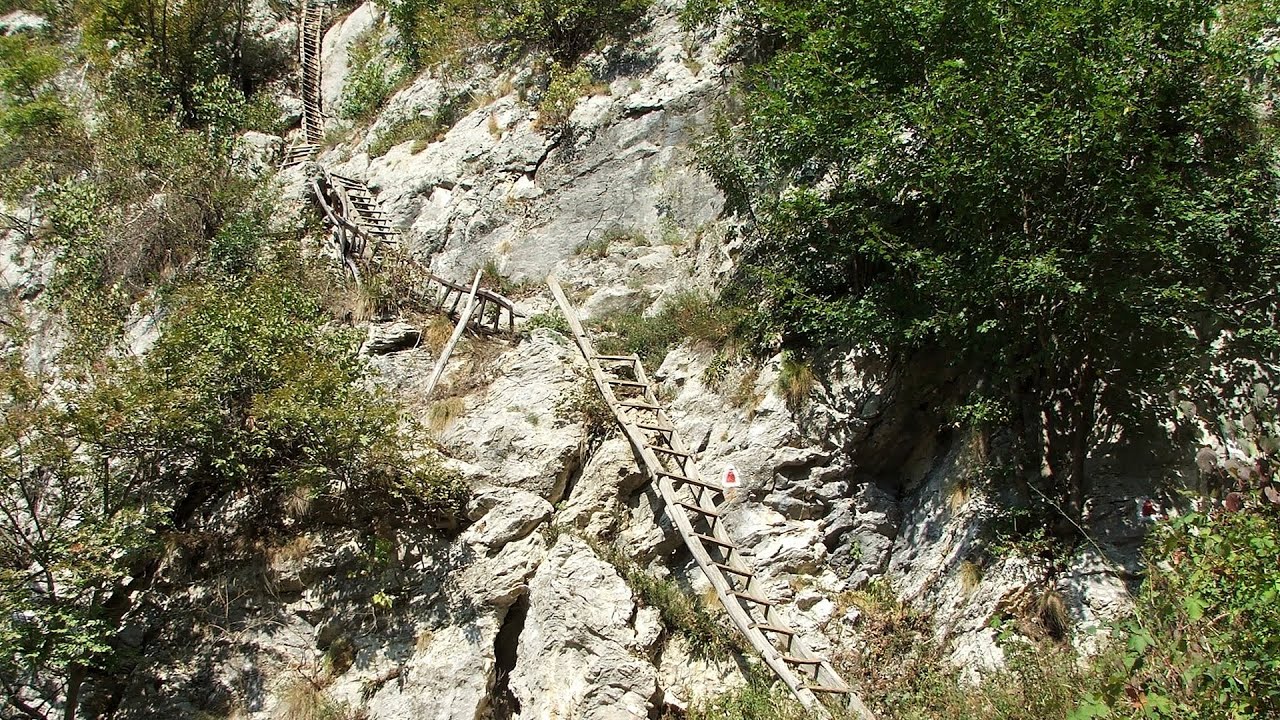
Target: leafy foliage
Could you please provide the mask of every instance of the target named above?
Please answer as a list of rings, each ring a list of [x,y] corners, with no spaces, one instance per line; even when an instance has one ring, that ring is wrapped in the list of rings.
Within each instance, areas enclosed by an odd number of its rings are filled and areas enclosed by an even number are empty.
[[[596,0],[505,0],[483,3],[472,0],[392,0],[389,6],[391,21],[400,30],[405,58],[413,65],[437,64],[476,41],[502,43],[512,51],[546,53],[563,67],[571,67],[584,54],[606,39],[623,39],[630,33],[649,5],[649,0],[621,0],[615,3]]]
[[[344,86],[340,109],[342,116],[349,119],[368,121],[377,112],[391,95],[399,81],[398,73],[380,52],[377,34],[368,33],[358,38],[351,51],[351,61],[352,71]]]
[[[430,457],[407,450],[425,444],[393,403],[360,383],[364,370],[354,354],[355,339],[330,327],[302,267],[276,262],[254,273],[181,287],[168,298],[172,311],[153,350],[145,357],[98,364],[92,373],[64,380],[56,397],[46,379],[26,374],[17,355],[8,358],[0,442],[16,450],[0,463],[0,572],[6,581],[0,599],[0,684],[15,697],[54,699],[88,677],[111,674],[116,625],[135,591],[123,578],[146,578],[157,551],[156,534],[192,531],[211,508],[234,494],[244,508],[238,526],[220,529],[242,536],[264,536],[284,526],[286,498],[300,498],[313,520],[372,526],[377,516],[446,527],[456,518],[467,492],[461,480]]]
[[[160,114],[176,111],[187,124],[200,123],[204,96],[216,85],[243,98],[250,97],[286,63],[277,47],[249,32],[250,4],[247,0],[91,0],[79,4],[78,12],[85,17],[87,43],[95,54],[115,60],[111,83],[137,105]]]
[[[1047,472],[1072,512],[1080,512],[1085,494],[1084,460],[1097,428],[1132,426],[1151,398],[1178,385],[1220,333],[1269,326],[1277,255],[1273,131],[1257,114],[1260,23],[1276,13],[1268,2],[1093,0],[1016,3],[747,0],[731,3],[760,57],[742,94],[747,119],[736,129],[721,123],[703,158],[738,211],[758,221],[740,294],[753,307],[764,297],[753,323],[760,343],[778,328],[788,346],[826,346],[861,340],[898,352],[942,352],[994,389],[1025,439],[1024,467]]]
[[[665,357],[670,348],[687,339],[699,345],[711,346],[726,340],[736,329],[740,313],[708,296],[690,290],[668,300],[654,315],[646,315],[638,311],[622,311],[600,318],[598,322],[599,329],[604,335],[597,340],[598,349],[605,354],[638,354],[647,367],[656,367]]]
[[[558,128],[563,127],[580,99],[589,92],[592,82],[591,73],[581,65],[567,71],[558,64],[553,63],[549,71],[548,86],[539,104],[537,126],[544,128]]]
[[[1280,587],[1276,582],[1275,563],[1280,544],[1280,520],[1274,508],[1260,497],[1240,511],[1196,512],[1176,518],[1154,536],[1149,548],[1152,569],[1140,597],[1137,612],[1118,629],[1125,641],[1104,667],[1103,683],[1072,716],[1073,720],[1101,717],[1166,718],[1198,717],[1240,719],[1273,717],[1280,713],[1280,683],[1274,670],[1280,666]]]

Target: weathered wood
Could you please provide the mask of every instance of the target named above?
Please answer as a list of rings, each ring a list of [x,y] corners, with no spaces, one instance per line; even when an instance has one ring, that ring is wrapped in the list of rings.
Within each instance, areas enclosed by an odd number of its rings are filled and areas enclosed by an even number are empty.
[[[476,275],[464,308],[457,324],[448,342],[442,351],[427,387],[425,397],[429,398],[441,377],[454,347],[463,333],[471,317],[474,307],[474,302],[481,278],[481,272],[477,271]]]
[[[699,514],[720,513],[713,500],[716,494],[723,496],[724,490],[701,479],[691,453],[674,429],[665,439],[666,447],[656,446],[628,416],[623,408],[636,408],[653,414],[655,423],[674,428],[657,398],[638,358],[632,365],[638,383],[643,384],[642,399],[623,401],[614,396],[612,379],[605,374],[588,338],[564,292],[554,277],[548,277],[547,282],[568,323],[576,344],[586,360],[594,381],[653,482],[657,485],[666,513],[676,527],[695,561],[715,590],[725,611],[763,661],[807,708],[825,716],[826,712],[810,688],[810,679],[823,688],[844,688],[840,692],[847,704],[865,720],[874,720],[872,714],[826,661],[813,654],[788,630],[790,640],[785,657],[762,632],[762,628],[787,628],[786,623],[760,593],[754,573],[738,567],[733,558],[738,555],[736,545],[719,522],[712,523],[709,533],[697,533],[673,482],[694,491]],[[654,450],[683,458],[681,475],[667,471]],[[802,658],[816,669],[813,677],[799,676],[787,662],[789,658]],[[746,580],[740,589],[729,581],[721,567]],[[754,612],[763,617],[759,621],[737,599],[741,597],[758,605]],[[716,547],[721,560],[711,558],[708,544]],[[613,356],[604,359],[621,362],[624,358]]]

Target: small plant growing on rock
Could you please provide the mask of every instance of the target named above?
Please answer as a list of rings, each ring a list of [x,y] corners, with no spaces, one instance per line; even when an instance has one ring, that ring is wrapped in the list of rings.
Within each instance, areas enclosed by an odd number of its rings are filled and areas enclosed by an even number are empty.
[[[788,408],[795,412],[801,411],[806,403],[816,384],[816,378],[810,365],[790,353],[784,353],[781,364],[778,380],[778,388],[786,402]]]
[[[591,73],[584,67],[579,65],[569,71],[556,62],[549,67],[549,81],[548,86],[538,107],[539,116],[535,124],[535,128],[559,130],[567,126],[570,116],[580,99],[588,92],[592,85]]]

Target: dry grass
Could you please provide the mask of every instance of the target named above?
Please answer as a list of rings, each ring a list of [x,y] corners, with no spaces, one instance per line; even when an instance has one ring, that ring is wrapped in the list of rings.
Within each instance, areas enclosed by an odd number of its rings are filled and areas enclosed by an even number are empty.
[[[967,595],[971,594],[979,585],[982,579],[982,567],[973,561],[966,560],[961,563],[958,570],[958,576],[962,590]]]
[[[313,541],[309,536],[300,535],[285,543],[268,549],[268,561],[271,566],[278,566],[297,562],[305,558],[309,553],[314,545]]]
[[[446,315],[435,315],[430,318],[423,332],[423,344],[437,357],[441,352],[451,336],[455,325]]]
[[[797,412],[803,408],[816,385],[816,377],[812,369],[808,364],[789,355],[784,355],[781,364],[778,380],[778,388],[788,406],[793,412]]]
[[[321,689],[309,680],[301,679],[285,689],[281,697],[281,701],[273,720],[350,720],[353,716],[346,706],[330,700]]]
[[[460,396],[452,396],[432,403],[428,416],[429,425],[433,432],[438,433],[443,432],[459,417],[466,411],[466,403],[464,398]]]
[[[425,628],[417,634],[415,641],[415,650],[418,652],[425,652],[430,646],[434,639],[434,633],[430,628]]]
[[[283,507],[287,516],[294,519],[304,518],[309,512],[313,503],[314,495],[311,488],[305,485],[300,485],[291,489],[288,495],[284,498]]]

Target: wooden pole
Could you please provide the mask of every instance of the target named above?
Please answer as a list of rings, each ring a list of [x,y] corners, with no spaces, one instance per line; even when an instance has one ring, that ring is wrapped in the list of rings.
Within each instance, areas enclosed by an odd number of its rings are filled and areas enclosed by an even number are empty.
[[[477,270],[468,298],[451,337],[442,351],[428,385],[425,396],[429,398],[443,374],[447,362],[454,348],[464,331],[472,315],[475,305],[474,301],[477,294],[482,273]]]

